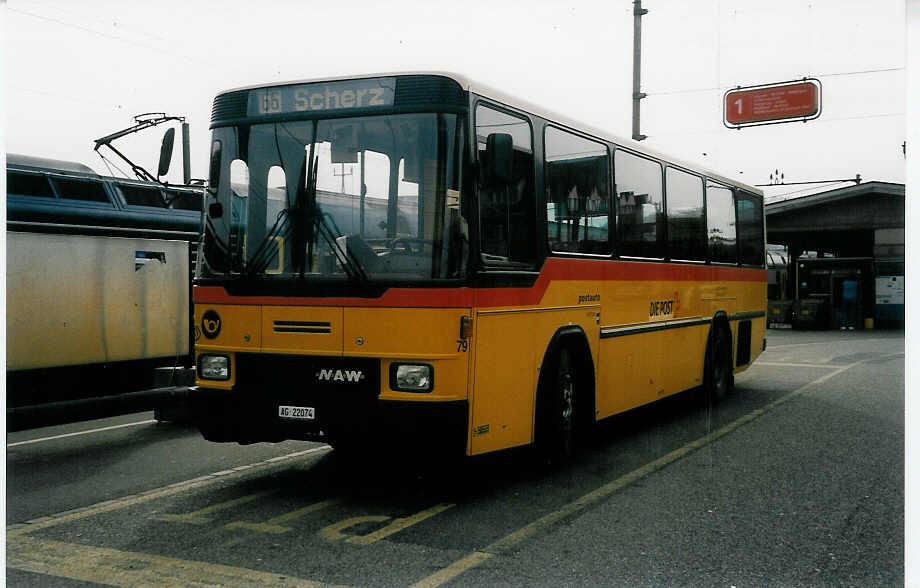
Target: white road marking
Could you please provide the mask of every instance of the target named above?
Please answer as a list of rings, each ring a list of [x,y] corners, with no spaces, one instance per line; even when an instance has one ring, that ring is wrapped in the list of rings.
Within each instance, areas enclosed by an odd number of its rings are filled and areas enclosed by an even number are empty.
[[[771,345],[768,339],[767,351],[778,349],[785,349],[794,347],[820,345],[824,345],[828,344],[830,340],[822,340],[805,343],[781,344],[775,344]],[[891,341],[891,338],[869,338],[865,339],[853,338],[855,339],[835,340],[830,342],[835,345],[839,344],[856,343],[867,343],[887,341]]]
[[[155,419],[148,420],[100,428],[53,436],[11,443],[7,443],[7,448],[24,445],[59,439],[64,438],[95,433],[118,429],[122,428],[142,425],[156,423]]]
[[[767,361],[758,361],[751,365],[756,366],[781,367],[821,368],[822,369],[836,369],[842,367],[848,367],[841,364],[817,363],[795,363],[783,361],[777,361],[773,362]]]

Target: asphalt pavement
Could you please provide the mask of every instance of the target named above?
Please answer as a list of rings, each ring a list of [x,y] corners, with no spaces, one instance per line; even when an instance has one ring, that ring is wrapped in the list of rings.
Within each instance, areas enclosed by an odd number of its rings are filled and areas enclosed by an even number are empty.
[[[753,367],[736,378],[736,392],[719,406],[708,406],[690,392],[605,421],[568,466],[547,470],[536,465],[527,451],[516,450],[457,463],[407,463],[402,448],[381,443],[373,459],[359,465],[341,460],[326,446],[294,442],[245,446],[206,443],[188,426],[149,423],[150,414],[7,435],[7,580],[9,585],[71,586],[172,584],[265,585],[502,586],[887,586],[904,585],[904,334],[880,331],[804,332],[769,330],[767,350]]]

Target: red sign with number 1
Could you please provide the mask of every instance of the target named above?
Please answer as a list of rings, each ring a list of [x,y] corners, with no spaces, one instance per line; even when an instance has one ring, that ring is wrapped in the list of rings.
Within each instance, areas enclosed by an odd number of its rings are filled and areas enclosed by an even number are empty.
[[[733,90],[726,93],[724,107],[726,124],[741,126],[748,124],[789,119],[806,119],[816,117],[820,109],[820,87],[813,81],[799,82],[758,88]]]

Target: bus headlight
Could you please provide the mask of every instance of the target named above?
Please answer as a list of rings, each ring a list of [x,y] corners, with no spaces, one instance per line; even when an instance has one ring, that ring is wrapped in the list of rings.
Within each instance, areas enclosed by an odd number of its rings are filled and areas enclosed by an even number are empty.
[[[390,385],[393,390],[409,392],[428,392],[432,390],[433,386],[433,367],[426,364],[391,364],[390,371]]]
[[[215,380],[228,380],[230,376],[230,364],[229,357],[222,355],[200,355],[198,361],[198,377],[202,379]]]

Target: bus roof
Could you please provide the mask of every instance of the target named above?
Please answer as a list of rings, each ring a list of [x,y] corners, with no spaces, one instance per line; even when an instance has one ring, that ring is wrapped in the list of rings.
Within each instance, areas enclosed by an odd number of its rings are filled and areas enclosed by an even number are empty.
[[[162,184],[134,178],[102,175],[98,173],[90,167],[80,163],[26,155],[9,153],[7,157],[7,169],[16,171],[37,172],[55,175],[78,177],[84,179],[113,182],[122,185],[153,186],[175,192],[192,192],[199,193],[203,190],[203,186]]]
[[[478,83],[463,74],[445,71],[404,71],[402,72],[383,72],[355,75],[287,81],[278,83],[260,84],[236,88],[220,92],[219,95],[239,91],[288,85],[372,78],[427,75],[445,77],[458,83],[462,89],[572,129],[621,146],[633,151],[655,158],[704,175],[713,180],[739,187],[763,197],[763,190],[728,177],[694,163],[683,161],[666,154],[650,149],[637,142],[580,122],[490,86]]]
[[[98,176],[97,172],[88,166],[80,163],[26,155],[8,153],[6,157],[7,165],[16,167],[31,168],[44,171],[53,171],[69,173],[75,173]]]

